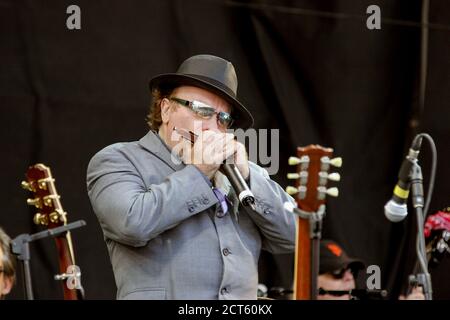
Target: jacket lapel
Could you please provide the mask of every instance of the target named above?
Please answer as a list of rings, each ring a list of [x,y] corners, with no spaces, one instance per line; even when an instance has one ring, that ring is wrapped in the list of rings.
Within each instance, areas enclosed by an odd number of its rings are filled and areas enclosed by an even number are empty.
[[[170,167],[175,171],[179,171],[185,167],[185,165],[177,155],[171,153],[168,146],[164,142],[155,131],[150,130],[146,135],[139,140],[139,144],[144,148],[156,156]]]

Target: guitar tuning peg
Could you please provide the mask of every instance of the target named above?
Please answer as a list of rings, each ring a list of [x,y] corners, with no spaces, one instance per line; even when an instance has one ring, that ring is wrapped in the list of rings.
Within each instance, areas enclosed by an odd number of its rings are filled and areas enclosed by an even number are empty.
[[[304,186],[299,186],[299,188],[298,188],[291,186],[287,186],[286,188],[286,192],[290,195],[294,195],[298,194],[298,198],[300,199],[304,199],[306,196],[306,192],[307,188]]]
[[[335,157],[337,158],[330,159],[330,164],[335,167],[341,167],[343,162],[342,157]]]
[[[56,201],[61,198],[60,197],[59,195],[48,195],[43,198],[44,205],[49,207],[54,206],[54,202],[52,201]]]
[[[59,222],[60,218],[60,214],[58,212],[54,211],[55,212],[50,213],[49,217],[51,222],[55,224]]]
[[[33,218],[33,222],[37,225],[48,225],[48,216],[44,214],[38,213],[36,214],[35,214]]]
[[[53,202],[52,203],[52,199],[48,197],[44,197],[44,205],[47,206],[51,206]]]
[[[334,181],[340,181],[341,176],[340,175],[339,173],[332,173],[328,174],[328,173],[324,171],[320,171],[318,175],[319,175],[319,180],[318,182],[319,186],[324,186],[327,184],[327,180]]]
[[[41,202],[39,198],[35,198],[33,199],[29,198],[28,200],[27,198],[27,204],[31,206],[35,206],[36,208],[41,209],[42,207],[42,206]]]
[[[308,172],[304,171],[299,172],[301,173],[288,173],[287,176],[288,179],[299,179],[299,184],[302,186],[306,185],[308,178]]]
[[[295,165],[307,163],[309,162],[309,157],[307,156],[302,156],[301,158],[295,157],[291,156],[293,157],[289,157],[288,162],[289,165]]]
[[[339,173],[331,173],[329,174],[328,174],[327,178],[332,181],[336,181],[336,182],[341,180],[341,177]]]
[[[339,191],[337,187],[333,187],[328,189],[327,188],[326,192],[329,196],[336,197],[340,196],[339,195]]]
[[[39,189],[43,190],[47,190],[47,183],[43,178],[41,181],[40,179],[38,183]]]
[[[291,186],[287,186],[286,188],[286,192],[290,195],[294,195],[298,193],[300,191],[295,187]]]
[[[290,158],[289,156],[288,163],[290,165],[297,165],[301,162],[300,158],[291,156]]]
[[[298,173],[288,173],[287,175],[287,179],[298,179],[300,178],[300,174]]]
[[[31,192],[35,191],[31,184],[26,181],[22,181],[21,184],[21,186],[22,188]]]
[[[56,210],[49,214],[50,221],[55,224],[61,222],[65,223],[66,221],[67,223],[67,213],[64,211],[60,209],[56,209]]]

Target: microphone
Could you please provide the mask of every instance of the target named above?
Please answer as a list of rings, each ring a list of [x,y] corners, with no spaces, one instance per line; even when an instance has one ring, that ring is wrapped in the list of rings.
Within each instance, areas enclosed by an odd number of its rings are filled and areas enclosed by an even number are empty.
[[[225,175],[227,177],[236,193],[241,204],[247,207],[251,207],[255,212],[256,208],[254,204],[255,200],[254,195],[247,184],[238,168],[232,163],[226,163],[226,160],[221,166],[221,170]],[[175,131],[183,138],[187,140],[193,145],[196,139],[197,139],[198,135],[191,131],[174,127],[172,131]]]
[[[223,172],[230,182],[238,197],[241,204],[245,206],[250,207],[254,210],[256,209],[254,205],[255,201],[254,195],[245,181],[235,164],[228,163],[224,163],[220,166]]]
[[[416,164],[418,157],[422,141],[422,137],[417,137],[413,141],[408,153],[401,166],[398,176],[398,181],[394,189],[392,198],[388,201],[384,207],[385,216],[392,222],[398,222],[403,220],[408,214],[407,209],[407,200],[409,195],[410,183],[410,174],[414,165]]]

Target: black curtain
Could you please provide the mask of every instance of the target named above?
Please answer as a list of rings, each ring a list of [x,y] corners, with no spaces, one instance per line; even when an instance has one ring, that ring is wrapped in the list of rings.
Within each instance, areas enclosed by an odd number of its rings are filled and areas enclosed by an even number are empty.
[[[156,74],[175,71],[181,61],[194,54],[205,53],[214,54],[234,62],[239,78],[238,96],[254,115],[257,128],[280,129],[280,171],[272,177],[283,186],[287,185],[288,157],[295,154],[296,147],[314,143],[334,148],[335,154],[344,158],[339,199],[329,199],[324,224],[324,237],[335,239],[351,254],[381,267],[382,285],[396,298],[405,285],[414,261],[415,221],[412,212],[404,222],[392,225],[383,216],[383,205],[391,194],[402,159],[415,133],[426,130],[435,139],[439,155],[435,189],[430,212],[449,205],[447,182],[450,172],[447,159],[450,155],[449,102],[450,47],[449,4],[444,0],[431,0],[426,97],[424,111],[418,105],[420,54],[420,30],[421,0],[352,1],[348,0],[312,1],[215,1],[200,0],[118,1],[108,0],[86,1],[0,0],[0,105],[2,146],[1,195],[3,207],[0,224],[12,237],[41,230],[31,222],[34,211],[26,206],[27,193],[19,187],[28,166],[39,161],[51,166],[62,202],[70,221],[85,219],[88,225],[72,233],[77,262],[81,269],[87,299],[110,299],[115,297],[115,284],[102,234],[86,194],[85,173],[89,159],[101,148],[115,142],[137,140],[148,131],[145,120],[149,103],[148,80]],[[48,299],[62,297],[60,286],[51,276],[57,271],[57,257],[53,242],[49,239],[32,243],[32,272],[36,298]],[[292,254],[274,257],[264,252],[260,262],[260,281],[270,286],[289,287],[292,280]],[[436,299],[450,298],[449,279],[445,272],[450,263],[445,259],[432,273]],[[368,30],[366,26],[366,9],[371,3],[380,6],[383,21],[381,30]],[[81,30],[68,30],[66,8],[73,3],[81,8]],[[421,156],[426,184],[429,178],[430,154],[425,146]],[[21,276],[9,299],[23,299]],[[408,25],[397,21],[416,22]]]

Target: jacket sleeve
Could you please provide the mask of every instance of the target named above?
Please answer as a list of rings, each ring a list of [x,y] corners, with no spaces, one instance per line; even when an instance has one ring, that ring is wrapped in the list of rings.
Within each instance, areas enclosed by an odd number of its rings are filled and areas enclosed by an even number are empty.
[[[124,244],[138,247],[144,245],[150,240],[166,230],[171,229],[187,218],[205,210],[217,202],[215,195],[205,180],[203,174],[194,166],[188,165],[182,169],[171,174],[161,183],[155,184],[145,182],[120,146],[114,145],[102,150],[93,157],[88,165],[87,176],[87,185],[88,193],[93,209],[97,216],[106,237]]]
[[[295,200],[290,196],[275,182],[271,180],[266,170],[249,161],[250,171],[250,187],[255,197],[255,203],[256,211],[247,208],[248,214],[261,231],[263,237],[262,248],[272,253],[286,253],[294,251],[295,245],[296,222],[293,214],[284,209],[284,202],[290,202],[295,204]]]

